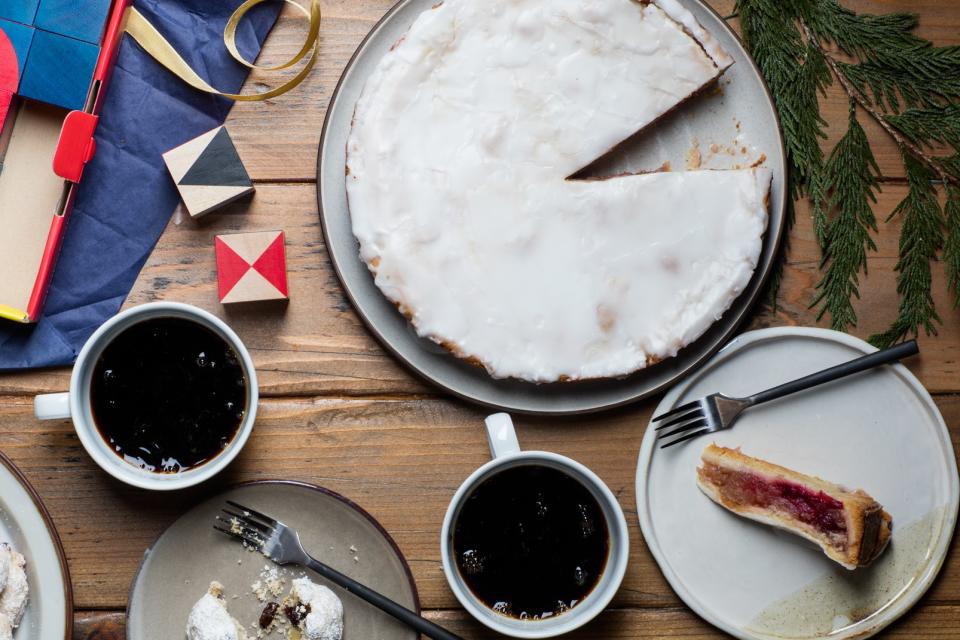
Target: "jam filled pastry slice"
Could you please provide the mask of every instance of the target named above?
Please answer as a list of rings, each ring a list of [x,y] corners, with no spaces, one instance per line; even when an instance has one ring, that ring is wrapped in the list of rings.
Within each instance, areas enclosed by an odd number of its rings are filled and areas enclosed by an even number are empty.
[[[850,491],[835,484],[745,455],[738,450],[725,448],[712,444],[702,453],[702,466],[697,469],[697,484],[705,494],[720,505],[741,516],[787,530],[817,543],[831,559],[851,570],[871,563],[886,547],[891,534],[891,517],[876,500],[861,490]]]

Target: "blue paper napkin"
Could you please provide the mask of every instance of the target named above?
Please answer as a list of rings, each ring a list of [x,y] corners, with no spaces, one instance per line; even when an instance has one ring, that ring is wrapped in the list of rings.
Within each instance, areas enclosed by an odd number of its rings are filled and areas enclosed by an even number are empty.
[[[119,310],[180,199],[163,162],[161,154],[223,123],[232,105],[231,101],[196,91],[165,70],[128,37],[124,35],[96,134],[97,152],[83,176],[41,319],[34,325],[18,325],[0,320],[0,371],[66,365],[71,364],[89,335]],[[134,5],[173,45],[200,75],[223,92],[239,92],[249,70],[232,59],[225,48],[222,35],[226,21],[242,0],[137,0]],[[237,33],[238,47],[247,59],[254,59],[284,4],[278,1],[259,5],[248,13]]]

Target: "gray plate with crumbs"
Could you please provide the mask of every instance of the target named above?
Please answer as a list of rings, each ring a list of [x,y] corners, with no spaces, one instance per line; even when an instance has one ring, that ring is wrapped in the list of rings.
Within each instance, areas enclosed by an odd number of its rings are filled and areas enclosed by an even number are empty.
[[[265,605],[253,592],[252,585],[262,578],[265,568],[278,567],[259,553],[247,550],[238,541],[213,529],[214,518],[229,499],[273,517],[298,530],[305,549],[320,560],[412,610],[419,611],[419,599],[409,566],[393,540],[370,515],[342,496],[315,486],[297,482],[263,481],[238,486],[191,509],[170,526],[146,552],[130,592],[126,629],[128,640],[167,640],[184,637],[188,615],[195,602],[203,596],[212,580],[222,583],[229,613],[246,627],[251,638],[258,636],[255,625]],[[374,607],[299,567],[279,567],[283,593],[270,599],[277,602],[290,591],[291,580],[304,575],[331,588],[344,603],[344,640],[416,640],[419,634]],[[286,638],[282,628],[263,638]]]

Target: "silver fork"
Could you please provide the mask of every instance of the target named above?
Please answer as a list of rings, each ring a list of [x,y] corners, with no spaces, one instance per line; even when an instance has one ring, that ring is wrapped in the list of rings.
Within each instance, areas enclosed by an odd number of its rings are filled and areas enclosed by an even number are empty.
[[[458,636],[423,618],[407,608],[313,558],[305,551],[295,530],[275,519],[227,499],[226,503],[236,510],[223,508],[223,514],[216,517],[215,529],[242,541],[245,546],[251,547],[280,565],[294,564],[306,567],[406,624],[420,633],[436,640],[464,640]]]
[[[778,386],[745,398],[736,398],[716,393],[683,405],[652,419],[651,422],[663,422],[656,428],[658,440],[680,436],[660,446],[666,448],[696,437],[732,427],[743,411],[751,407],[885,364],[894,362],[919,353],[915,339],[887,349],[879,351]]]

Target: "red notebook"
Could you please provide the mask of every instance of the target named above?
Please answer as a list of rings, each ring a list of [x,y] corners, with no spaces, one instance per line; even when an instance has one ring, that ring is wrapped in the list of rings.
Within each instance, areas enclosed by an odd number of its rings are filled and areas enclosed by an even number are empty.
[[[123,15],[129,0],[104,0],[89,3],[90,7],[101,5],[105,16],[84,16],[83,20],[59,20],[71,30],[78,24],[102,21],[99,42],[89,42],[76,33],[60,34],[40,7],[40,13],[11,17],[0,14],[0,317],[29,324],[39,317],[75,195],[86,165],[96,151],[93,135],[106,88],[122,35]],[[85,58],[94,69],[82,68]],[[79,69],[75,74],[71,65]]]

